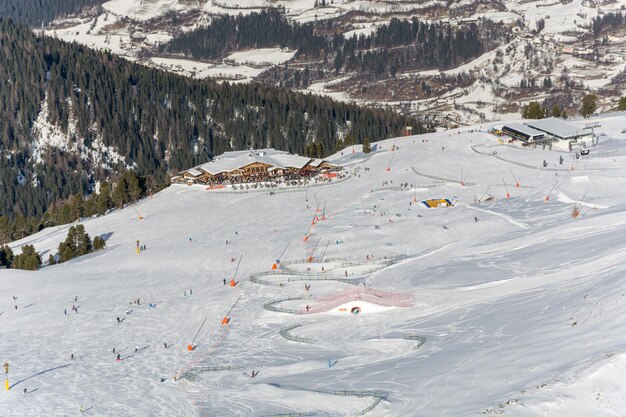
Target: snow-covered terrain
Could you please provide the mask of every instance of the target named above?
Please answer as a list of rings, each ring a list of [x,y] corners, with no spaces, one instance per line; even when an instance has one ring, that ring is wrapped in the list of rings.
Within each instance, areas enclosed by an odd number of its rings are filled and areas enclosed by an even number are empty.
[[[488,125],[381,141],[369,157],[350,147],[331,158],[353,174],[347,181],[293,192],[213,193],[200,186],[175,185],[133,206],[82,222],[90,236],[104,236],[107,249],[35,272],[0,270],[0,360],[10,362],[9,389],[0,393],[1,416],[78,416],[81,405],[91,416],[266,416],[297,411],[325,416],[350,416],[367,411],[368,416],[469,416],[487,414],[518,416],[622,415],[626,409],[626,333],[626,196],[622,191],[626,185],[626,113],[599,118],[600,144],[578,160],[570,153],[505,145],[486,132]],[[412,307],[381,308],[369,300],[361,314],[308,312],[306,306],[364,283],[369,290],[411,296]],[[33,244],[46,260],[66,236],[69,225],[46,229],[10,246]],[[454,207],[427,210],[420,202],[425,198],[458,198]],[[317,206],[326,206],[305,242]],[[272,272],[271,267],[289,242],[280,266]],[[139,254],[135,249],[137,240],[147,248]],[[198,331],[194,351],[186,350]],[[223,285],[234,277],[237,286]],[[122,356],[117,363],[112,348]],[[571,217],[576,206],[581,215]]]

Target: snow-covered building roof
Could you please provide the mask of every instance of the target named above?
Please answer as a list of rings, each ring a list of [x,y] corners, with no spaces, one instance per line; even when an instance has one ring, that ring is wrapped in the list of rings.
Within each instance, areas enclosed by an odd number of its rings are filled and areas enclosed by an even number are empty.
[[[578,137],[589,135],[591,134],[591,132],[580,129],[573,125],[558,118],[551,117],[549,118],[524,121],[526,125],[532,128],[546,133],[560,139],[574,139]]]
[[[195,168],[191,168],[185,171],[184,172],[189,174],[195,177],[202,175],[202,172],[197,169],[199,167],[193,167]]]
[[[281,169],[301,169],[310,164],[314,167],[318,167],[324,161],[290,154],[284,151],[276,150],[272,148],[267,149],[226,152],[213,160],[199,166],[198,169],[213,175],[234,171],[245,167],[254,163],[260,163],[270,166],[272,170]],[[311,164],[313,160],[316,164]]]

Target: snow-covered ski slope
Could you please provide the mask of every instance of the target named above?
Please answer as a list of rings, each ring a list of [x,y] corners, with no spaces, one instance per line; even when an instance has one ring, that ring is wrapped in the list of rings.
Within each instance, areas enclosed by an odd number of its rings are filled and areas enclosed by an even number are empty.
[[[626,410],[626,138],[624,113],[597,119],[606,135],[585,159],[575,160],[570,153],[499,145],[495,137],[483,132],[488,126],[382,141],[370,157],[347,149],[335,158],[356,174],[341,183],[294,192],[232,194],[207,192],[203,187],[173,186],[133,206],[82,222],[90,236],[105,235],[107,250],[34,272],[0,270],[0,360],[10,362],[9,391],[0,391],[0,416],[77,416],[82,405],[91,416],[265,416],[291,412],[322,416],[350,416],[367,411],[368,416],[474,416],[482,413],[515,416],[622,415]],[[268,310],[266,306],[297,310],[364,281],[368,288],[414,295],[413,307],[373,308],[371,314],[291,314]],[[47,229],[12,245],[34,244],[45,260],[65,237],[68,226]],[[425,198],[459,198],[455,207],[428,209],[418,203]],[[326,205],[326,219],[317,222],[308,241],[302,241],[314,214],[316,202]],[[268,271],[289,241],[281,267],[272,275],[257,275]],[[222,284],[232,278],[241,255],[236,287]],[[186,350],[206,316],[193,351]],[[219,324],[239,297],[227,326]],[[136,239],[148,247],[141,254],[135,252]],[[583,196],[578,219],[570,214]],[[287,263],[314,256],[314,262]],[[489,194],[496,200],[473,203]],[[113,347],[123,359],[116,363]]]

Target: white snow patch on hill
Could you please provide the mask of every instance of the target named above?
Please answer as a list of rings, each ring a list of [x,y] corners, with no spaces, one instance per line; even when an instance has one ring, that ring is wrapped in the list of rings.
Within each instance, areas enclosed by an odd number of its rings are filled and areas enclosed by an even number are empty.
[[[251,50],[231,53],[224,61],[232,61],[238,64],[271,65],[276,65],[291,60],[297,51],[289,51],[278,48],[261,48]]]

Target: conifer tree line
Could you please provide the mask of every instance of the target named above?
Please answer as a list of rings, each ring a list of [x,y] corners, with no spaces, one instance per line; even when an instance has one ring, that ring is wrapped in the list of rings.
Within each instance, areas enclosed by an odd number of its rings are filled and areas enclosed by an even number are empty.
[[[0,22],[0,171],[0,216],[9,215],[13,235],[23,236],[42,226],[75,220],[75,213],[62,207],[71,200],[84,200],[86,207],[94,207],[90,197],[97,182],[114,182],[131,166],[137,177],[143,193],[156,191],[168,183],[169,176],[229,150],[271,147],[303,155],[307,142],[319,141],[329,153],[335,149],[337,140],[347,132],[360,142],[365,138],[377,140],[398,135],[406,125],[416,126],[415,132],[424,131],[417,120],[387,110],[366,108],[334,101],[326,97],[307,95],[259,84],[233,85],[205,80],[195,80],[133,63],[105,51],[97,52],[79,45],[33,34],[28,27],[16,24],[11,19],[3,18]],[[46,105],[47,123],[58,127],[78,151],[44,148],[38,162],[33,158],[32,145],[35,141],[33,127],[42,109]],[[132,191],[111,200],[117,204],[130,202],[137,193],[135,183],[128,183]],[[124,160],[116,162],[106,149],[114,149]],[[50,208],[53,214],[43,217]]]
[[[626,26],[626,14],[622,14],[621,12],[610,12],[595,17],[592,22],[592,30],[595,37],[599,36],[603,29],[608,27],[613,29],[621,27]]]
[[[86,217],[99,216],[106,214],[111,208],[122,208],[126,205],[134,203],[158,190],[151,177],[140,177],[133,171],[126,171],[113,186],[105,181],[101,182],[98,193],[94,192],[85,198],[81,192],[71,196],[66,200],[53,203],[42,216],[33,216],[28,218],[21,214],[14,216],[4,215],[0,217],[0,245],[23,238],[46,227],[68,224]]]
[[[86,254],[104,249],[107,244],[102,237],[97,236],[92,240],[82,224],[79,225],[70,227],[66,239],[59,244],[57,256],[50,254],[48,260],[48,265],[55,265]],[[26,245],[22,246],[22,252],[16,256],[8,245],[0,245],[0,268],[7,268],[31,270],[35,270],[41,267],[42,263],[41,257],[33,245]]]
[[[2,0],[0,3],[0,17],[9,17],[18,22],[26,24],[35,27],[44,26],[51,22],[57,18],[76,13],[84,9],[102,5],[108,0]]]
[[[252,48],[275,47],[297,49],[296,58],[308,61],[318,59],[318,69],[323,71],[329,69],[337,73],[351,71],[378,76],[395,76],[397,72],[433,68],[444,69],[452,67],[476,57],[499,44],[509,40],[510,35],[501,24],[485,20],[480,25],[471,24],[456,28],[447,24],[423,22],[414,17],[411,21],[393,18],[388,25],[378,27],[372,34],[356,36],[346,39],[342,33],[333,30],[332,21],[300,24],[287,22],[283,9],[271,9],[245,15],[215,17],[208,27],[202,27],[176,37],[159,48],[161,52],[176,53],[199,59],[222,59],[230,52]],[[302,84],[306,86],[310,77],[305,73]]]

